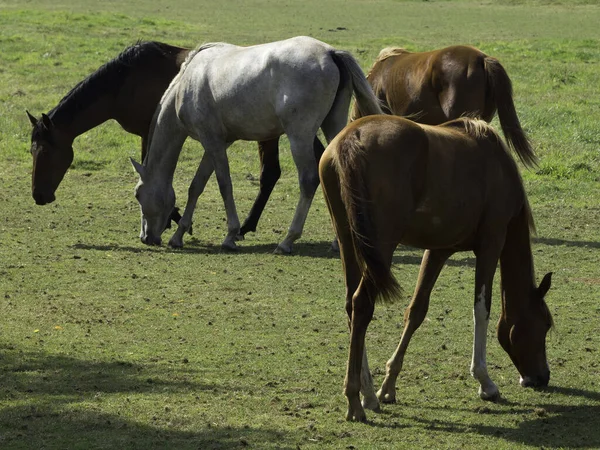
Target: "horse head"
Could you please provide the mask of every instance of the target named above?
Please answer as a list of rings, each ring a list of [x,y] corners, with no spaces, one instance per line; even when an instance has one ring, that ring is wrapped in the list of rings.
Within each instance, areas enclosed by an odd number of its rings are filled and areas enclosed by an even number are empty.
[[[147,175],[146,167],[131,159],[131,163],[138,174],[140,178],[135,189],[135,196],[140,205],[141,211],[141,225],[140,238],[142,242],[148,245],[161,245],[161,236],[164,231],[169,225],[170,217],[175,205],[175,193],[171,184],[167,183],[166,187],[162,188],[158,186]]]
[[[547,273],[538,287],[534,287],[529,294],[529,301],[524,303],[518,316],[509,316],[503,313],[499,320],[497,330],[497,337],[503,349],[507,352],[521,376],[520,382],[523,387],[544,387],[548,385],[550,377],[550,372],[546,355],[546,336],[553,324],[551,315],[544,298],[550,287],[552,273]]]
[[[53,202],[55,198],[55,192],[73,160],[72,140],[57,128],[50,117],[45,114],[38,120],[28,112],[26,112],[33,127],[31,139],[31,152],[33,159],[32,186],[32,195],[37,205],[42,205]]]

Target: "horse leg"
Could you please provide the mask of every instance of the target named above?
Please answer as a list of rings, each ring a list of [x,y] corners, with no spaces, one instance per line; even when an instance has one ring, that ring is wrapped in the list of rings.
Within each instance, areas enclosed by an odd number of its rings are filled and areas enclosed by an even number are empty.
[[[273,189],[281,174],[281,170],[279,162],[278,143],[278,138],[272,140],[259,142],[259,154],[261,170],[259,192],[249,214],[245,220],[240,230],[240,235],[243,236],[248,232],[255,232],[257,224]],[[319,161],[320,157],[324,151],[324,147],[317,137],[315,136],[313,147],[316,160]]]
[[[221,246],[222,250],[228,250],[232,251],[237,250],[237,246],[236,241],[240,232],[240,224],[235,204],[233,193],[233,188],[230,173],[230,169],[226,151],[227,145],[223,143],[221,144],[218,143],[212,146],[210,154],[211,154],[215,172],[219,188],[224,204],[226,212],[228,232]]]
[[[474,304],[474,336],[472,361],[470,370],[473,377],[480,383],[479,394],[481,399],[495,401],[501,397],[498,388],[488,375],[486,360],[486,347],[487,331],[491,306],[491,294],[494,275],[503,244],[503,238],[501,244],[498,239],[494,242],[490,238],[476,253],[475,297]]]
[[[340,197],[340,187],[337,173],[330,158],[326,161],[322,161],[320,168],[323,184],[323,191],[336,233],[339,237],[340,247],[340,257],[343,269],[346,288],[346,295],[345,306],[348,318],[349,331],[352,332],[353,302],[353,297],[358,288],[361,278],[361,270],[356,258],[351,231],[348,221],[345,208]],[[368,366],[366,350],[363,349],[358,391],[364,395],[362,405],[363,413],[358,415],[364,418],[364,408],[379,410],[379,402],[374,392],[373,381]],[[354,410],[349,407],[348,414],[349,420],[355,417]]]
[[[347,369],[344,384],[344,393],[347,399],[348,405],[346,420],[351,421],[353,420],[362,422],[366,422],[366,415],[360,400],[361,380],[363,358],[366,359],[365,346],[365,337],[367,328],[372,318],[374,310],[374,303],[368,291],[368,288],[363,277],[358,288],[352,297],[351,302],[350,337],[350,348]]]
[[[361,371],[360,386],[360,391],[363,398],[362,403],[363,409],[369,409],[375,412],[380,412],[381,410],[379,400],[375,391],[373,378],[369,367],[367,353],[365,344],[364,348]]]
[[[259,192],[248,215],[240,229],[240,235],[244,236],[248,232],[255,232],[257,224],[264,208],[276,183],[280,177],[281,171],[279,162],[278,145],[279,138],[258,142],[260,163],[261,168],[260,177],[260,185]]]
[[[194,177],[188,189],[188,198],[183,215],[179,221],[177,230],[171,238],[168,245],[174,248],[179,248],[183,247],[183,234],[191,229],[193,214],[199,197],[203,191],[208,181],[214,170],[212,161],[207,152],[205,152]]]
[[[286,236],[283,241],[279,244],[275,252],[279,254],[291,254],[293,243],[301,236],[305,221],[316,190],[319,184],[318,166],[314,156],[314,150],[310,141],[305,137],[296,136],[288,134],[292,155],[298,171],[299,180],[300,196],[293,219]]]
[[[442,269],[444,264],[453,252],[446,250],[426,250],[423,256],[419,274],[413,297],[405,312],[404,319],[404,329],[398,347],[386,364],[386,374],[381,388],[377,394],[380,401],[386,403],[392,403],[396,401],[396,380],[402,368],[404,356],[412,336],[422,323],[427,313],[432,289]]]

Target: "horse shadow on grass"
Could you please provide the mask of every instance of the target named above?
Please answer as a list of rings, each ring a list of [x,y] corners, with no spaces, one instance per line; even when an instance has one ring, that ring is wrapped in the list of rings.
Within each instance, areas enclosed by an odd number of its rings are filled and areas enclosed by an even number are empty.
[[[161,365],[151,362],[138,364],[121,361],[86,361],[67,356],[20,350],[11,345],[0,344],[0,404],[0,448],[93,448],[214,449],[250,446],[260,448],[261,443],[278,441],[289,436],[268,427],[255,428],[250,426],[232,427],[213,424],[200,410],[184,414],[173,414],[168,406],[156,403],[155,397],[176,403],[200,401],[214,395],[218,391],[234,394],[242,388],[200,383],[191,380],[194,369]],[[114,397],[123,403],[123,396],[127,396],[125,406],[115,411]],[[298,432],[297,442],[303,438]],[[135,419],[144,416],[146,421]]]
[[[423,405],[419,407],[432,410],[431,419],[413,416],[408,419],[420,425],[426,430],[433,430],[444,433],[469,434],[477,434],[507,441],[516,445],[525,445],[540,448],[600,448],[600,429],[599,425],[600,409],[600,392],[582,389],[559,387],[547,387],[539,390],[554,395],[563,395],[571,399],[579,397],[584,404],[580,405],[548,403],[549,396],[544,398],[545,402],[535,406],[513,403],[501,399],[501,403],[511,408],[498,410],[483,406],[474,410],[460,409],[463,414],[493,415],[498,416],[504,415],[516,418],[516,426],[496,425],[490,424],[490,420],[481,420],[477,423],[434,419],[439,416],[434,411],[439,408]],[[383,422],[375,426],[386,428],[387,424]]]
[[[534,244],[540,244],[552,246],[564,246],[588,248],[600,248],[600,242],[590,241],[580,241],[566,240],[553,238],[533,237],[532,240]]]
[[[163,246],[147,246],[142,244],[138,247],[109,244],[102,245],[77,243],[72,246],[73,249],[103,251],[118,251],[134,253],[151,252],[167,252],[205,255],[226,253],[231,254],[273,254],[277,246],[275,243],[263,244],[252,244],[241,241],[237,251],[231,252],[222,249],[220,245],[194,239],[191,239],[182,249],[173,249]],[[299,242],[294,244],[294,249],[292,255],[282,255],[282,257],[304,257],[328,259],[339,259],[339,252],[332,250],[330,241],[318,241],[316,242]],[[407,254],[407,251],[421,251],[421,250],[403,246],[399,246],[394,255],[392,263],[404,265],[421,265],[422,256]],[[447,266],[475,268],[475,258],[471,256],[463,256],[459,253],[446,261]]]
[[[105,244],[103,245],[78,243],[71,246],[75,249],[99,251],[117,251],[134,253],[151,252],[158,252],[162,253],[166,252],[203,255],[218,254],[273,254],[277,246],[277,243],[261,244],[252,244],[241,241],[238,247],[238,251],[231,251],[223,250],[220,245],[194,239],[190,239],[182,249],[173,249],[166,246],[147,246],[142,244],[138,247],[115,244]],[[331,241],[323,241],[321,242],[302,242],[294,244],[294,250],[290,257],[304,257],[334,259],[339,259],[339,253],[331,250]]]

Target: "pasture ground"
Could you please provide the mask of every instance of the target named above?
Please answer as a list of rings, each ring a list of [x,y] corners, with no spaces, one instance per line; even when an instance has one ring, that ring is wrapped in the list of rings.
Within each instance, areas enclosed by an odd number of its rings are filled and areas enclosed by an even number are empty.
[[[600,448],[600,338],[599,269],[600,255],[600,5],[595,1],[500,0],[454,1],[345,0],[289,2],[265,0],[216,2],[195,0],[161,3],[150,1],[0,0],[0,449],[84,449],[349,448]],[[254,44],[306,33],[354,53],[367,71],[380,49],[391,45],[422,51],[458,43],[471,44],[500,59],[513,80],[517,111],[541,158],[540,170],[522,172],[539,230],[533,246],[538,280],[545,272],[554,271],[553,286],[547,300],[557,323],[547,342],[552,386],[539,392],[518,387],[518,374],[496,340],[493,324],[489,329],[488,360],[491,375],[503,392],[502,403],[483,403],[468,372],[472,341],[473,257],[469,254],[456,255],[447,265],[434,291],[428,318],[414,338],[398,385],[399,402],[369,416],[370,424],[346,423],[342,388],[348,342],[340,261],[328,251],[332,232],[320,190],[292,257],[271,254],[288,227],[297,198],[297,180],[285,139],[281,151],[283,174],[255,234],[246,237],[238,254],[222,253],[218,247],[225,233],[225,217],[215,180],[211,179],[194,218],[195,234],[181,251],[145,247],[138,241],[139,213],[132,191],[137,181],[127,157],[139,158],[139,139],[108,122],[75,140],[75,162],[57,192],[57,202],[44,207],[35,206],[30,194],[30,127],[24,109],[36,115],[50,110],[80,80],[140,38],[188,46],[211,41]],[[421,251],[403,248],[396,253],[394,271],[406,291],[393,305],[378,305],[366,339],[376,383],[381,383],[385,363],[399,340],[403,314],[417,274]],[[243,218],[257,191],[258,164],[255,144],[240,141],[229,150],[238,211]],[[197,142],[186,143],[175,178],[180,206],[202,151]],[[495,286],[492,322],[499,316],[499,286]]]

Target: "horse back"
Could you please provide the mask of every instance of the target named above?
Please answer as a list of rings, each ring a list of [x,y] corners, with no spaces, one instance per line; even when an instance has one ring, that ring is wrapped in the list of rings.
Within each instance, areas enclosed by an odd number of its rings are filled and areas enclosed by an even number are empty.
[[[312,38],[298,37],[287,40],[247,47],[242,47],[226,44],[215,46],[199,51],[189,63],[180,80],[177,91],[178,116],[200,135],[204,131],[194,125],[201,122],[222,133],[225,140],[262,140],[275,138],[284,133],[291,123],[303,123],[302,117],[314,117],[316,112],[323,112],[323,117],[317,117],[305,126],[311,129],[321,124],[334,101],[340,81],[340,71],[330,55],[333,48]]]
[[[367,77],[379,99],[385,104],[391,114],[406,116],[421,123],[436,125],[465,115],[486,115],[485,120],[490,120],[495,110],[489,113],[489,108],[486,104],[488,97],[484,60],[486,55],[473,47],[465,46],[453,46],[442,49],[425,52],[391,51],[384,52],[376,62]]]
[[[481,230],[490,227],[504,228],[518,212],[526,200],[521,178],[516,164],[501,139],[492,128],[483,121],[473,121],[466,119],[460,119],[438,126],[423,126],[429,142],[426,183],[421,202],[402,242],[408,245],[425,248],[452,248],[456,250],[471,250],[476,245]]]

